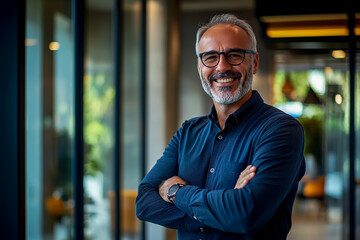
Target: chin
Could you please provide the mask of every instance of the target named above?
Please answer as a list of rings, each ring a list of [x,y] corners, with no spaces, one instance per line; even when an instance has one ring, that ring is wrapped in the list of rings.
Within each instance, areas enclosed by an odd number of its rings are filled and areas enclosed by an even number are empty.
[[[215,94],[214,91],[211,91],[211,94],[214,101],[220,104],[232,104],[237,102],[243,98],[250,90],[251,92],[251,85],[247,84],[247,85],[242,87],[238,87],[235,92],[226,92]]]

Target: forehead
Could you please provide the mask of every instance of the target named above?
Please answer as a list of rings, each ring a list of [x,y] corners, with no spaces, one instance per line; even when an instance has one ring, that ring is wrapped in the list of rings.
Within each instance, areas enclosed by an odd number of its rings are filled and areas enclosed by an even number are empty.
[[[251,49],[251,44],[250,39],[247,33],[241,28],[235,25],[231,24],[218,24],[208,29],[208,30],[204,33],[200,39],[199,44],[199,52],[207,51],[212,50],[220,51],[224,51],[230,48],[236,48]]]

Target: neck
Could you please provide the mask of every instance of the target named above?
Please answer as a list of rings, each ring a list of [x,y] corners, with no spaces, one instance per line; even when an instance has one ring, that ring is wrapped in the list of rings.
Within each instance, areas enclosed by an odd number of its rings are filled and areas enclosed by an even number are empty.
[[[225,122],[229,115],[230,115],[240,108],[240,107],[250,99],[252,95],[252,90],[251,90],[245,94],[240,100],[234,103],[230,104],[221,104],[214,101],[213,100],[214,104],[216,110],[218,122],[220,126],[221,129],[224,129],[225,125]]]

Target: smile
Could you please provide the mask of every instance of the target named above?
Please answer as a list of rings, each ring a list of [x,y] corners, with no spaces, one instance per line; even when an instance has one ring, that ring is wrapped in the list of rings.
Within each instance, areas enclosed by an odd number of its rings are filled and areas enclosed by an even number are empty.
[[[219,83],[226,83],[230,82],[234,80],[234,78],[225,78],[221,79],[216,79],[215,81]]]

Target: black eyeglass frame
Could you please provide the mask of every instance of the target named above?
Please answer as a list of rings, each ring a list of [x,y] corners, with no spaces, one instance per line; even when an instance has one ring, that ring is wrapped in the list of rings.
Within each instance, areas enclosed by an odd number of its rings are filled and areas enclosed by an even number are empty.
[[[256,51],[244,49],[238,48],[232,48],[234,49],[230,49],[224,52],[219,52],[211,50],[212,51],[206,51],[199,54],[199,57],[203,65],[209,68],[213,68],[217,66],[219,64],[221,56],[219,55],[223,54],[226,61],[226,62],[232,66],[236,66],[240,65],[244,62],[246,55],[246,53],[255,54],[256,52]],[[229,62],[226,56],[229,52],[243,52],[244,57],[243,58],[241,62],[237,64],[233,64]],[[218,55],[218,59],[217,63],[213,66],[209,66],[204,63],[202,56],[207,53],[211,53],[216,54]]]

